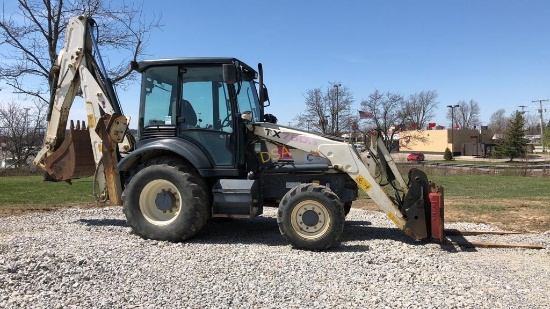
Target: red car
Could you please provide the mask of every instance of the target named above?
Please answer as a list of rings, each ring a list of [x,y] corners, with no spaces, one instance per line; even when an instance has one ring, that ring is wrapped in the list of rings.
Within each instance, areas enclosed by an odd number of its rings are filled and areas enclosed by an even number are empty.
[[[424,161],[425,157],[423,153],[415,152],[416,153],[412,153],[407,156],[407,161],[415,161],[419,162],[420,161]]]

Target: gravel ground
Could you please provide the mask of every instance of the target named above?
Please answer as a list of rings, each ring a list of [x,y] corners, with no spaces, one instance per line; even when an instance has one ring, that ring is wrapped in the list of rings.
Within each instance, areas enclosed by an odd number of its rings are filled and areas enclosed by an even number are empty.
[[[145,240],[133,234],[126,225],[120,208],[111,207],[95,209],[71,209],[47,213],[36,213],[23,216],[0,218],[0,307],[62,308],[66,307],[89,308],[355,308],[550,308],[550,232],[527,235],[470,237],[467,239],[500,242],[540,244],[547,246],[544,250],[522,249],[467,249],[413,242],[392,226],[382,213],[353,209],[349,215],[341,245],[327,252],[311,252],[292,249],[279,234],[273,209],[267,209],[263,216],[252,220],[232,220],[211,222],[200,236],[182,244]],[[463,229],[493,229],[485,225],[462,223],[448,226]]]

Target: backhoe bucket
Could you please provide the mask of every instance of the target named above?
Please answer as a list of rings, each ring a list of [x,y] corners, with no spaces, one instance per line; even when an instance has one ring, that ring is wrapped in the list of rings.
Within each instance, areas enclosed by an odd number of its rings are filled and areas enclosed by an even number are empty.
[[[45,169],[55,180],[64,181],[79,178],[91,177],[94,174],[96,166],[93,155],[90,134],[83,120],[81,129],[79,120],[75,129],[73,121],[71,121],[69,134],[64,139],[61,145],[50,155],[44,161]]]

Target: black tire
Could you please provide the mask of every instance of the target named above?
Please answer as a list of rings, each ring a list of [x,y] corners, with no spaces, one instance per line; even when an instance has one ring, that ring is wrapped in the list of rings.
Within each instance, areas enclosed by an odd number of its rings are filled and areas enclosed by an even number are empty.
[[[343,204],[344,213],[347,218],[347,214],[348,215],[350,211],[352,206],[352,202],[350,201],[351,202],[347,202]]]
[[[139,166],[129,175],[123,194],[123,211],[127,219],[128,224],[136,234],[144,238],[149,239],[172,241],[180,241],[192,237],[201,231],[209,218],[210,200],[204,180],[182,162],[169,158],[157,158]]]
[[[277,222],[282,236],[286,238],[293,247],[300,249],[304,249],[317,251],[327,249],[335,245],[339,241],[343,231],[345,218],[344,209],[337,195],[325,186],[311,183],[307,184],[302,184],[292,189],[285,194],[279,205]]]

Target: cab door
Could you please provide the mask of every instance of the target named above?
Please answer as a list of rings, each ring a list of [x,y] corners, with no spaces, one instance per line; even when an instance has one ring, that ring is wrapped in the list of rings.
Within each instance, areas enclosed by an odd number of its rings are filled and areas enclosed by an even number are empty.
[[[235,176],[239,175],[237,156],[239,152],[238,139],[234,114],[232,111],[237,109],[231,99],[232,86],[222,82],[222,66],[202,67],[189,67],[180,68],[180,75],[181,85],[180,89],[181,97],[178,107],[176,119],[179,137],[187,139],[202,149],[214,167],[220,175]]]

